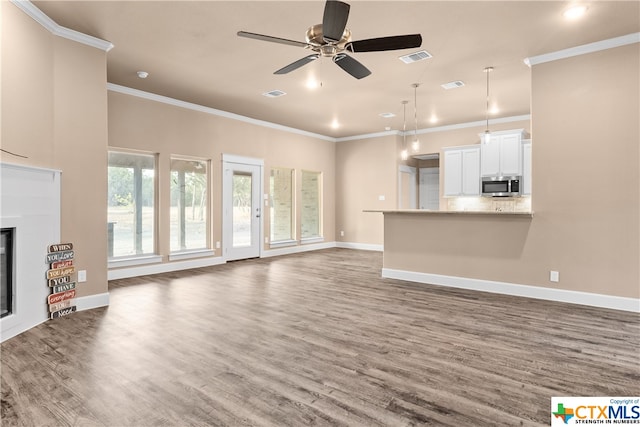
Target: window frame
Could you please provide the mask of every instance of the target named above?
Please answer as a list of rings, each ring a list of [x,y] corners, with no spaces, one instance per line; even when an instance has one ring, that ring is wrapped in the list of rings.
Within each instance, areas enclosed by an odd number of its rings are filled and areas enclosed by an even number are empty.
[[[323,230],[323,172],[319,171],[303,170],[301,172],[300,204],[300,239],[301,243],[312,243],[324,241]],[[317,212],[318,216],[317,220],[318,224],[318,235],[306,236],[304,235],[305,199],[305,174],[316,174],[318,178],[317,181]]]
[[[158,153],[109,147],[108,151],[107,168],[108,194],[111,194],[109,175],[109,168],[116,167],[126,168],[129,162],[134,168],[134,181],[136,176],[135,161],[125,157],[150,158],[147,160],[152,162],[152,168],[148,168],[140,167],[140,183],[133,182],[135,187],[139,186],[142,192],[144,170],[153,170],[153,181],[151,185],[153,202],[151,203],[153,209],[151,223],[151,252],[145,252],[135,253],[120,255],[112,255],[114,241],[111,234],[112,232],[109,219],[109,213],[107,213],[108,227],[108,251],[107,256],[108,268],[111,268],[160,262],[162,261],[162,257],[158,253],[158,166],[159,164]],[[136,246],[143,247],[142,223],[140,233],[134,232],[134,250],[137,251]],[[137,206],[138,200],[134,194],[132,203]],[[122,157],[113,161],[111,157],[113,154]],[[111,202],[108,199],[107,206],[111,206]],[[140,242],[137,241],[137,235],[140,235]],[[134,215],[138,215],[137,208]],[[144,213],[140,211],[140,216]],[[142,201],[140,206],[143,207]]]
[[[199,257],[215,255],[215,252],[212,248],[212,240],[211,232],[212,228],[211,187],[211,180],[212,174],[211,170],[212,164],[211,159],[180,155],[171,155],[169,159],[169,185],[170,197],[168,218],[169,216],[169,228],[168,232],[169,240],[169,261]],[[205,241],[203,247],[174,250],[171,248],[174,237],[171,232],[172,224],[172,218],[171,209],[173,209],[173,174],[174,172],[173,161],[178,161],[204,163],[205,173],[204,182],[206,186],[204,193],[205,200],[204,203]]]
[[[297,244],[296,235],[296,181],[295,183],[296,171],[294,168],[282,167],[273,167],[270,172],[269,179],[269,235],[270,248],[289,246]],[[280,171],[284,173],[289,173],[290,200],[290,204],[289,208],[290,212],[289,237],[285,239],[274,240],[274,225],[275,207],[277,202],[274,196],[273,185],[274,176],[273,175],[274,171]]]

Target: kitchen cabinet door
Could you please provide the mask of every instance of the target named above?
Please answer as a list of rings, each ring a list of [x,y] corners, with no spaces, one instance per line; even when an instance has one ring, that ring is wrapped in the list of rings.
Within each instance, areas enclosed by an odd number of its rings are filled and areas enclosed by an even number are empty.
[[[500,144],[499,137],[493,136],[489,143],[481,143],[481,172],[482,176],[500,176]]]
[[[478,196],[480,193],[480,146],[465,146],[445,149],[444,156],[445,161],[444,164],[445,169],[444,174],[444,197],[467,196]]]
[[[492,133],[490,143],[481,143],[481,175],[485,177],[518,176],[522,176],[522,142],[523,130],[516,130],[514,131],[501,131]]]
[[[480,195],[480,151],[479,147],[470,148],[462,150],[462,194],[466,196],[476,196]]]
[[[445,150],[444,155],[444,197],[457,196],[461,194],[462,190],[462,150]]]
[[[522,162],[521,139],[521,134],[512,134],[510,135],[502,135],[500,138],[500,170],[501,176],[518,176],[522,175]]]

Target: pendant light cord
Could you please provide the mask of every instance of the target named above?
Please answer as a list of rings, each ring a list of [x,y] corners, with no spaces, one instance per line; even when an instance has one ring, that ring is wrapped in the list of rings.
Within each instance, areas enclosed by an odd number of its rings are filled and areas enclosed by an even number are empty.
[[[486,79],[486,133],[490,132],[489,131],[489,100],[490,102],[489,94],[489,74],[493,69],[493,67],[486,67],[484,70],[487,76]]]
[[[414,137],[417,141],[417,130],[418,126],[417,111],[417,88],[420,84],[416,83],[414,85],[414,116],[415,126]]]
[[[406,104],[409,102],[407,101],[402,101],[403,107],[403,149],[406,149]]]

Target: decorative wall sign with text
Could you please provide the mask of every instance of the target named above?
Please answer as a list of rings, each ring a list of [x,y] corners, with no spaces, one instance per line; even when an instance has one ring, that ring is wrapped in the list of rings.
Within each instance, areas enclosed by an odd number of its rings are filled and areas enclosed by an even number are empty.
[[[75,301],[76,291],[76,283],[71,277],[75,273],[73,243],[62,243],[49,245],[46,260],[50,267],[46,274],[47,284],[51,288],[51,293],[47,299],[51,319],[65,316],[76,311]]]

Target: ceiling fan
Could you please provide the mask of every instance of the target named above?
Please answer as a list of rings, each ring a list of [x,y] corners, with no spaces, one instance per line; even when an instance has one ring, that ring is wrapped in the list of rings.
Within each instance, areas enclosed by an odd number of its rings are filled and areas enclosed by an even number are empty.
[[[326,0],[322,24],[313,25],[306,31],[306,42],[297,41],[243,31],[239,31],[237,35],[243,37],[306,48],[315,52],[274,72],[274,74],[286,74],[299,68],[321,57],[329,57],[342,69],[357,79],[361,79],[371,74],[371,71],[358,61],[344,52],[349,52],[353,53],[395,50],[420,47],[423,39],[420,34],[403,35],[375,38],[356,41],[351,41],[351,31],[346,28],[350,8],[349,4],[335,0]]]

